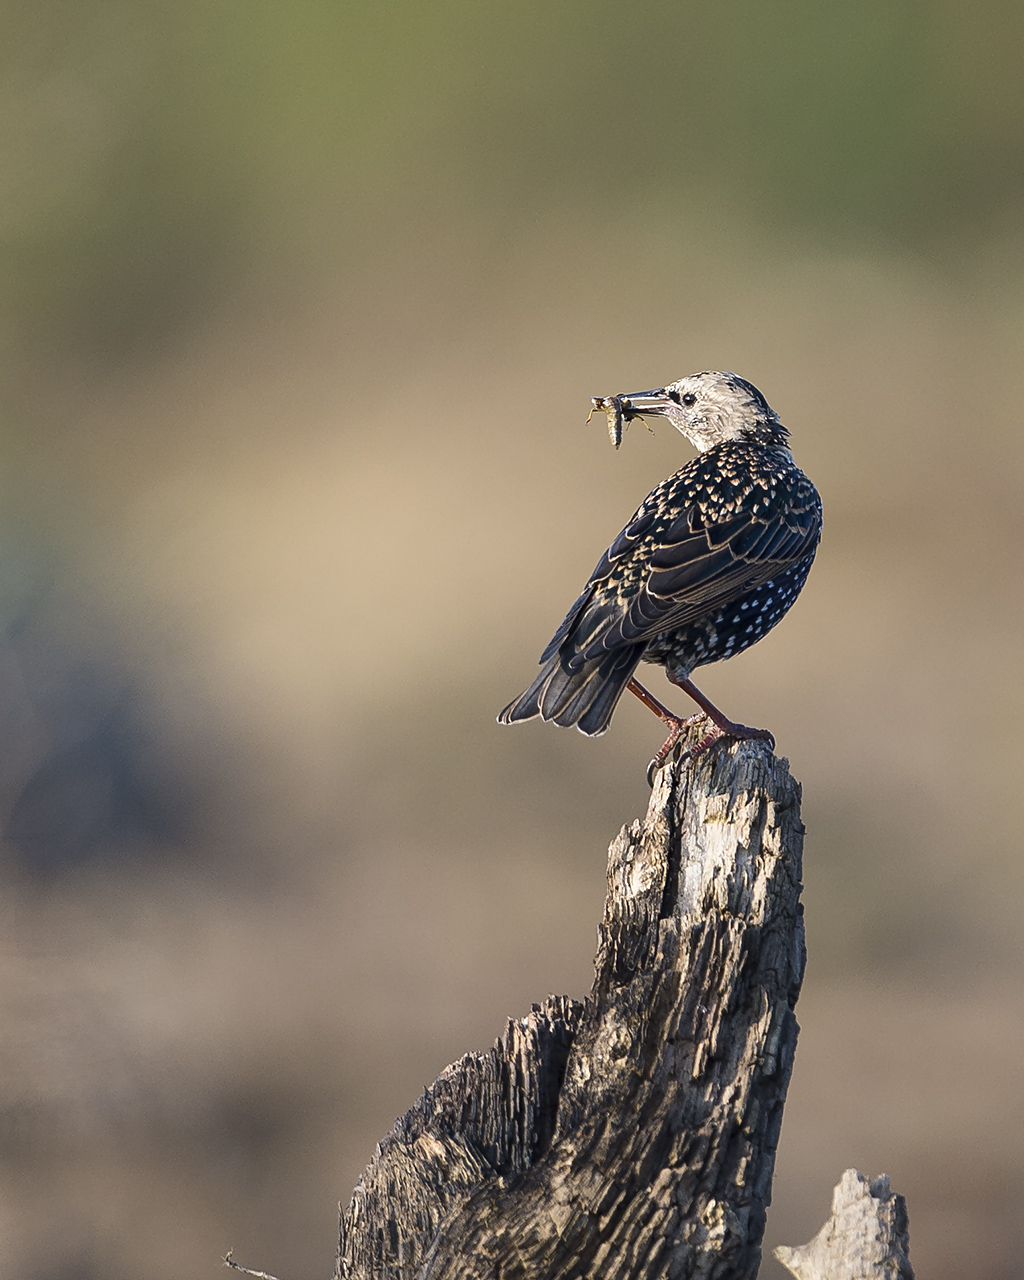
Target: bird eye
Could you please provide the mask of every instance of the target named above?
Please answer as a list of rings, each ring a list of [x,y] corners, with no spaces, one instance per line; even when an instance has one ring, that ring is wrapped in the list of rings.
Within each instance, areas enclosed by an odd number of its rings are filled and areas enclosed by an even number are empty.
[[[693,406],[697,400],[697,396],[693,393],[687,393],[682,396],[682,404],[689,406]]]

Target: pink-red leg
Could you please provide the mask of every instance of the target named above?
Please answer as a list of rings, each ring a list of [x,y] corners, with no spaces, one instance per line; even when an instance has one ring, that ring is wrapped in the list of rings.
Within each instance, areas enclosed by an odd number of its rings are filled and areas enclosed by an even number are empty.
[[[631,678],[627,687],[641,702],[669,727],[669,735],[665,742],[648,765],[647,778],[649,785],[653,786],[654,775],[662,766],[685,730],[702,717],[699,713],[686,719],[677,717],[635,678]]]
[[[742,739],[765,740],[773,750],[775,743],[773,735],[767,730],[749,727],[730,720],[687,678],[675,678],[669,673],[669,680],[686,693],[701,709],[701,713],[711,719],[714,728],[681,758],[693,760],[698,757],[719,739],[726,736]],[[649,784],[653,785],[654,774],[660,769],[685,729],[701,718],[699,713],[684,720],[676,716],[635,679],[631,679],[628,688],[656,715],[670,727],[669,737],[649,764],[647,774]]]

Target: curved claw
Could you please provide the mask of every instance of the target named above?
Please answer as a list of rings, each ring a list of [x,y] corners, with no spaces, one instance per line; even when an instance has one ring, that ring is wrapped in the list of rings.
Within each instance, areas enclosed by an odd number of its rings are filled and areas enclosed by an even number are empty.
[[[767,742],[770,750],[774,751],[776,743],[774,736],[771,732],[765,729],[759,729],[736,724],[731,731],[727,731],[727,735],[740,740],[755,740]]]
[[[774,736],[770,731],[734,724],[732,732],[716,726],[696,744],[680,754],[678,758],[680,762],[687,761],[692,762],[698,758],[716,742],[725,737],[731,737],[737,740],[757,740],[766,742],[773,752],[776,744]],[[664,764],[674,748],[676,739],[671,738],[649,763],[646,773],[648,785],[653,789],[655,775]],[[699,718],[692,716],[691,721]]]
[[[684,732],[703,717],[703,713],[698,713],[684,720],[667,713],[660,717],[670,726],[670,732],[668,737],[647,767],[646,775],[649,786],[653,788],[655,774],[664,764],[671,755]]]
[[[692,762],[700,756],[711,746],[716,742],[727,735],[716,726],[703,738],[696,744],[685,752],[682,758]]]

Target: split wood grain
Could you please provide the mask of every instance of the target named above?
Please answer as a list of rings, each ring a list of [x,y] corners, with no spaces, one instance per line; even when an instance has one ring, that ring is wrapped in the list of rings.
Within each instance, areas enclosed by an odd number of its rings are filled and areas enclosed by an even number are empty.
[[[753,1280],[757,1273],[781,1119],[799,1029],[794,1014],[805,958],[800,892],[802,837],[799,785],[764,743],[726,743],[690,764],[672,765],[658,774],[646,818],[622,829],[608,852],[608,888],[590,997],[585,1003],[554,996],[508,1027],[491,1052],[470,1054],[448,1068],[380,1144],[342,1217],[337,1280],[683,1280]]]

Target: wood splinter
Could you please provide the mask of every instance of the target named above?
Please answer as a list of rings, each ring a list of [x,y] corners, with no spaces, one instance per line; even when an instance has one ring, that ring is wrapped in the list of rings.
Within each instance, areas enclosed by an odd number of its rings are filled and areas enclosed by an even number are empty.
[[[891,1191],[887,1175],[870,1180],[854,1169],[847,1169],[834,1190],[831,1217],[808,1244],[796,1247],[778,1246],[773,1255],[799,1280],[915,1280],[909,1257],[909,1230],[906,1203],[903,1197]]]

